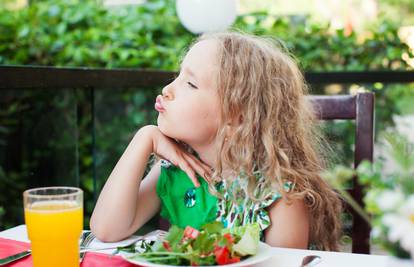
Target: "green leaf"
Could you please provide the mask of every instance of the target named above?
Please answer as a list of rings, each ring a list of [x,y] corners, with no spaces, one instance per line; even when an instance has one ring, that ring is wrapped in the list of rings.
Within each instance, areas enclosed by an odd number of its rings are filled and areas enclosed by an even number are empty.
[[[217,221],[213,221],[215,222],[208,223],[200,227],[200,230],[204,230],[207,234],[213,234],[217,233],[217,234],[221,233],[224,228],[224,226],[221,222]]]
[[[201,232],[197,237],[195,240],[193,244],[193,249],[201,253],[205,253],[209,251],[212,248],[215,241],[215,238],[211,236],[206,232]]]
[[[175,225],[172,225],[169,230],[167,235],[165,238],[166,241],[168,241],[171,247],[174,247],[178,246],[183,237],[184,231],[183,229]]]
[[[240,241],[233,246],[233,250],[237,253],[242,256],[250,255],[254,255],[257,253],[260,236],[260,227],[256,222],[255,224],[251,224],[237,228],[236,227],[235,232],[243,233],[241,237]]]

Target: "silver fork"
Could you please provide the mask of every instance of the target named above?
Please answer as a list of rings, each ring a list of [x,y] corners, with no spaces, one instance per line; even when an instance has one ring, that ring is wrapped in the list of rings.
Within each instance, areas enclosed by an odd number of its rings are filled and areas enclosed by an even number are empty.
[[[137,241],[143,240],[150,237],[156,236],[161,239],[162,239],[166,236],[167,232],[163,230],[156,230],[152,231],[140,237]]]
[[[115,251],[110,254],[115,255],[119,253],[119,249],[127,248],[128,247],[139,242],[140,241],[146,240],[146,239],[151,237],[155,237],[159,240],[163,240],[167,233],[167,231],[161,230],[155,230],[150,232],[149,232],[135,240],[131,240],[133,241],[128,243],[121,246],[119,246],[102,249],[97,249],[96,251],[100,250],[111,249],[116,249]]]
[[[82,250],[82,249],[86,249],[91,243],[95,238],[95,235],[91,232],[85,232],[83,236],[83,240],[81,241],[80,248]],[[85,256],[86,252],[87,251],[82,251],[80,252],[80,262],[81,264]]]
[[[152,237],[156,237],[157,240],[163,241],[165,236],[166,236],[167,232],[163,230],[153,230],[155,231],[148,232],[148,233],[144,235],[139,237],[139,238],[121,246],[118,246],[104,249],[115,249],[111,254],[111,255],[115,255],[119,253],[120,253],[120,249],[123,249],[131,246],[133,245],[137,246],[136,245],[139,241],[143,241],[147,239]],[[98,249],[101,250],[105,250],[103,249]]]

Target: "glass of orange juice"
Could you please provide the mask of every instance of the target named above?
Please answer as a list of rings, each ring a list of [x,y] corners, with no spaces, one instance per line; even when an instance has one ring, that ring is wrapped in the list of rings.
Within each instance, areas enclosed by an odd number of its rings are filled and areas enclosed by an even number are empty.
[[[31,247],[34,267],[53,267],[57,266],[64,267],[79,267],[79,240],[83,226],[83,190],[73,187],[44,187],[26,190],[23,194],[25,221],[27,228],[28,236],[31,241]]]

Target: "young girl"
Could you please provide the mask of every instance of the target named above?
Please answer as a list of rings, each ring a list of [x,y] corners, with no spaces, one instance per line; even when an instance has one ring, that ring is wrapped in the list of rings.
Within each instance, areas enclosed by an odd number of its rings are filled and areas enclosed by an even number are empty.
[[[227,227],[256,222],[261,226],[263,240],[270,245],[275,246],[307,249],[312,244],[316,249],[337,250],[341,229],[340,218],[341,208],[340,201],[335,193],[319,175],[323,167],[318,148],[318,134],[315,130],[313,112],[306,96],[307,90],[303,77],[294,60],[277,44],[267,39],[233,32],[202,35],[192,46],[182,62],[179,76],[164,88],[155,101],[155,108],[159,113],[156,126],[145,126],[138,131],[111,173],[100,195],[91,219],[90,227],[97,237],[104,241],[117,241],[134,233],[158,212],[172,223],[183,227],[190,225],[196,228],[205,223],[219,219]],[[155,164],[143,180],[142,176],[152,153],[163,159]]]

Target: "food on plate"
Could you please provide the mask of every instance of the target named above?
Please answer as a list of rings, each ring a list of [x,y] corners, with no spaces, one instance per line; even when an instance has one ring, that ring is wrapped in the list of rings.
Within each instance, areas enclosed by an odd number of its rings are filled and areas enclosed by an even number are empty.
[[[231,228],[225,228],[221,222],[217,222],[208,223],[204,225],[198,230],[188,226],[184,229],[174,225],[170,227],[168,232],[164,239],[156,242],[152,246],[148,246],[143,253],[135,253],[127,258],[134,259],[144,259],[150,262],[160,264],[186,266],[190,265],[195,266],[224,265],[238,262],[244,259],[256,254],[258,250],[260,235],[260,227],[257,223]]]

